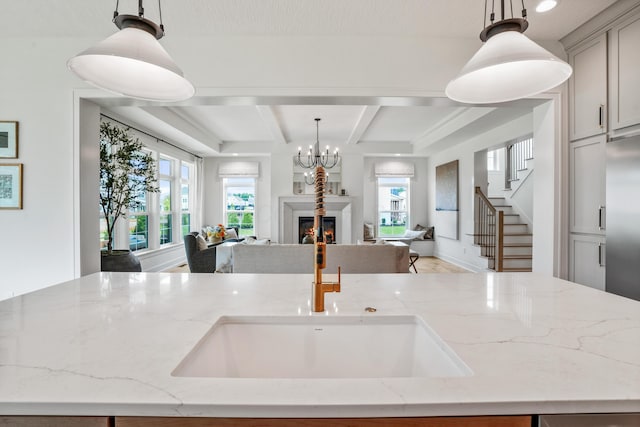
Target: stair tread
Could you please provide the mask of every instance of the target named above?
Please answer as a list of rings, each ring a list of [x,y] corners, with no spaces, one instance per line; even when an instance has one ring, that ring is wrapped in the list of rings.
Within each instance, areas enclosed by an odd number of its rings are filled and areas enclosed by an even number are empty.
[[[503,268],[503,272],[532,272],[532,269],[528,268]]]
[[[503,255],[503,259],[517,260],[518,259],[532,259],[532,255]]]
[[[508,247],[512,248],[519,247],[532,247],[532,244],[530,243],[505,243],[504,242],[503,247]]]

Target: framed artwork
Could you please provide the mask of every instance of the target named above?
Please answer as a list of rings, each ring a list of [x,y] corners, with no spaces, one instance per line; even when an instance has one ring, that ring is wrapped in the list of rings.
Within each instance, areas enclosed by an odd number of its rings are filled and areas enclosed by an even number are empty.
[[[22,184],[23,164],[0,164],[0,209],[22,209]]]
[[[439,236],[456,240],[459,238],[458,233],[459,212],[458,211],[458,159],[448,163],[440,165],[436,167],[436,230]]]
[[[0,121],[0,158],[18,158],[18,121]]]

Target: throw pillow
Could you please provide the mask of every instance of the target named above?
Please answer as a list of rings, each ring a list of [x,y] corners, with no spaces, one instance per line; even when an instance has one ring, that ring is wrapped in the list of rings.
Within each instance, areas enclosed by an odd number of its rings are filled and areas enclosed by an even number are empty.
[[[233,228],[226,228],[226,233],[225,240],[228,239],[238,239],[238,236],[235,229]]]
[[[434,238],[434,228],[433,226],[428,228],[425,234],[424,239],[433,240]]]
[[[207,243],[201,234],[196,237],[196,241],[198,249],[199,250],[204,250],[208,248]]]
[[[369,223],[364,223],[364,239],[366,240],[370,240],[374,238],[374,231],[373,224]]]
[[[416,240],[421,240],[427,231],[425,230],[418,231],[414,230],[406,230],[403,236],[403,238],[411,239]]]
[[[242,243],[250,245],[270,245],[270,240],[268,239],[257,239],[253,237],[249,236],[245,238],[245,239]]]
[[[414,230],[419,231],[425,230],[425,234],[423,238],[426,240],[433,240],[434,227],[426,227],[422,226],[419,224],[417,224],[414,229]]]

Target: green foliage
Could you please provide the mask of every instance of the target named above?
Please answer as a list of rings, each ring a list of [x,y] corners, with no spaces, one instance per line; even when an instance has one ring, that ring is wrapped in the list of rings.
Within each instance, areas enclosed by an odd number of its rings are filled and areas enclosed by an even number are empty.
[[[406,225],[404,224],[399,224],[401,225],[390,226],[380,225],[379,230],[379,234],[382,236],[396,236],[403,235],[406,229]]]
[[[247,228],[247,224],[250,228],[253,224],[253,213],[248,212],[250,213],[246,213],[243,215],[242,222],[243,228]]]
[[[100,128],[100,206],[106,220],[108,238],[107,249],[110,253],[113,249],[113,236],[115,224],[120,217],[124,217],[129,209],[134,211],[145,206],[144,197],[145,192],[158,192],[155,161],[150,154],[142,152],[142,143],[137,139],[129,135],[129,129],[123,129],[108,122],[102,122]]]

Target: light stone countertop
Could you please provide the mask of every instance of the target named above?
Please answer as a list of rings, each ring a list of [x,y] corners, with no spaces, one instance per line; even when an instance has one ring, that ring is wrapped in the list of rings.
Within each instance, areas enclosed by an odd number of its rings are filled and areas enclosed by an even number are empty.
[[[194,274],[168,273],[100,273],[0,302],[0,415],[128,415],[239,417],[363,417],[610,412],[640,412],[640,302],[532,273],[342,275],[342,293],[326,295],[327,315],[388,315],[411,314],[420,316],[474,372],[472,376],[452,378],[309,379],[230,379],[173,377],[171,372],[221,315],[308,316],[312,275]],[[363,313],[368,305],[378,309],[374,314]]]

